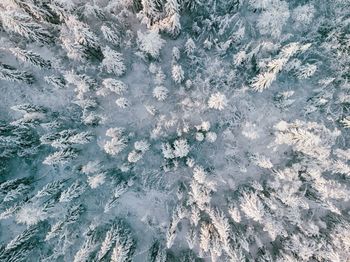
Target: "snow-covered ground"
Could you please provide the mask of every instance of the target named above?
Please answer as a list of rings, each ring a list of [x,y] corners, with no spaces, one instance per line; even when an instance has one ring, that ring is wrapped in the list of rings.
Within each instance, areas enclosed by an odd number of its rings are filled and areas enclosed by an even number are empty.
[[[0,261],[158,261],[350,261],[350,215],[349,202],[350,150],[348,145],[350,124],[349,105],[350,40],[349,19],[350,2],[346,0],[323,1],[273,0],[74,0],[2,0],[0,7]]]

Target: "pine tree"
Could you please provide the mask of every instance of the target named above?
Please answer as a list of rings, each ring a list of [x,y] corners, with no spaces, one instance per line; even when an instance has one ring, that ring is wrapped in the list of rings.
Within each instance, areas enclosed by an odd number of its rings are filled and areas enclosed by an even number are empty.
[[[80,218],[81,214],[85,211],[84,207],[81,204],[77,205],[72,205],[68,210],[63,220],[61,220],[52,225],[50,230],[47,234],[44,241],[48,241],[53,238],[57,236],[65,230],[69,224],[73,224],[74,223]]]
[[[149,250],[148,257],[149,261],[154,262],[165,262],[167,258],[166,250],[165,249],[158,241],[154,241],[154,242],[150,248]]]
[[[37,67],[45,69],[50,69],[51,67],[51,62],[42,58],[41,56],[31,51],[24,50],[19,48],[9,48],[10,51],[19,59],[23,61],[31,64]]]
[[[102,51],[103,53],[104,59],[102,60],[101,67],[105,69],[108,73],[112,73],[116,75],[116,76],[120,76],[124,74],[126,70],[126,68],[124,64],[124,60],[121,54],[113,50],[109,47],[108,46]]]
[[[86,189],[86,186],[80,182],[78,181],[73,182],[68,188],[61,193],[59,200],[59,202],[69,202],[75,198],[79,197]]]
[[[184,72],[181,66],[182,65],[174,64],[172,68],[172,77],[176,84],[177,83],[181,83],[184,79]]]
[[[78,157],[78,150],[73,148],[66,148],[68,149],[63,149],[55,152],[48,156],[47,156],[43,162],[45,164],[50,165],[63,164],[67,163],[71,160]]]
[[[20,71],[13,67],[5,64],[0,63],[0,78],[1,80],[5,80],[13,82],[23,82],[29,84],[33,84],[35,79],[33,75],[29,73],[24,71]]]
[[[66,83],[63,77],[59,76],[52,75],[50,76],[45,76],[44,79],[45,81],[53,86],[58,89],[64,88],[66,85]]]
[[[160,51],[163,46],[165,42],[160,36],[157,30],[151,30],[143,34],[141,31],[137,31],[139,49],[146,55],[148,55],[153,58],[158,58],[160,54]]]
[[[24,261],[29,256],[31,252],[35,247],[35,243],[36,235],[40,229],[40,225],[33,225],[35,226],[31,226],[18,235],[5,246],[4,248],[0,249],[0,259],[4,261],[9,261],[13,262],[18,261]]]
[[[118,46],[120,45],[121,41],[118,30],[115,27],[106,25],[102,25],[101,28],[101,30],[105,39],[109,41],[110,43],[115,45]]]
[[[74,16],[70,16],[65,19],[65,23],[61,31],[60,39],[64,48],[67,52],[67,56],[71,59],[79,61],[86,59],[93,58],[91,59],[101,60],[102,56],[102,52],[99,44],[97,36],[91,31],[88,25],[80,21]]]
[[[8,11],[0,11],[0,18],[3,26],[6,31],[10,33],[14,33],[24,37],[32,41],[40,42],[45,44],[49,44],[53,42],[53,37],[49,31],[40,24],[32,20],[30,16],[26,14],[21,12],[17,12],[13,10]]]

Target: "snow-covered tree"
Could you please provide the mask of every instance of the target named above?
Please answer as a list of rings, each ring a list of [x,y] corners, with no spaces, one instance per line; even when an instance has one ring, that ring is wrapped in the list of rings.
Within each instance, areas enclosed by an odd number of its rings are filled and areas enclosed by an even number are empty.
[[[24,50],[19,48],[9,48],[9,51],[14,54],[17,58],[23,61],[31,64],[40,68],[49,69],[51,68],[51,62],[42,58],[41,56],[31,51]]]
[[[220,110],[220,111],[224,109],[227,105],[227,99],[225,95],[219,92],[218,92],[211,95],[208,101],[208,107],[214,109]]]
[[[172,71],[172,77],[176,84],[177,83],[181,83],[184,79],[184,72],[181,66],[182,65],[175,64],[174,66],[173,64]]]
[[[125,136],[123,134],[123,130],[120,128],[111,128],[106,131],[106,136],[107,136],[111,137],[111,140],[106,142],[104,146],[104,151],[105,149],[106,153],[113,155],[116,155],[126,148],[127,144],[127,140]]]
[[[167,88],[163,86],[156,86],[153,90],[153,95],[157,100],[162,101],[166,99],[168,95],[168,91],[169,92]]]
[[[137,32],[138,40],[137,40],[139,48],[143,53],[150,56],[154,58],[158,58],[160,54],[161,49],[165,43],[165,42],[160,36],[157,30],[148,30],[150,31],[144,33],[140,31]]]
[[[20,11],[10,10],[7,11],[1,10],[0,17],[3,27],[6,31],[10,33],[14,33],[33,41],[37,41],[45,44],[49,44],[53,41],[53,37],[49,31],[42,25],[36,22],[28,15]]]
[[[110,78],[106,78],[108,79],[104,79],[102,83],[105,88],[110,90],[110,91],[115,93],[119,95],[121,95],[126,92],[128,88],[126,84],[123,82],[119,80]]]
[[[43,162],[43,163],[48,165],[63,164],[67,163],[71,160],[77,157],[78,157],[78,150],[73,148],[68,148],[66,149],[62,149],[53,153],[52,154],[47,156]]]
[[[120,36],[118,35],[118,31],[114,28],[107,25],[102,25],[100,29],[101,29],[102,32],[105,39],[107,40],[111,43],[115,45],[119,45],[120,43]]]
[[[0,63],[0,79],[14,82],[22,82],[30,84],[34,83],[34,76],[31,74],[27,72],[18,70],[12,66]]]
[[[63,47],[67,52],[67,56],[71,59],[79,61],[88,58],[101,59],[102,53],[98,39],[94,33],[90,29],[88,25],[80,21],[74,16],[69,16],[65,18],[65,23],[62,28],[60,38]]]
[[[278,38],[281,34],[283,27],[287,22],[290,15],[288,4],[287,2],[283,1],[269,1],[272,3],[267,6],[267,7],[262,13],[259,18],[257,22],[257,27],[258,27],[261,34],[268,34],[275,38]]]
[[[107,45],[107,47],[103,49],[102,54],[103,52],[104,59],[102,60],[101,67],[107,71],[109,73],[117,75],[115,76],[120,76],[124,74],[126,70],[126,68],[124,64],[124,60],[122,54],[117,52],[113,50],[109,47]]]

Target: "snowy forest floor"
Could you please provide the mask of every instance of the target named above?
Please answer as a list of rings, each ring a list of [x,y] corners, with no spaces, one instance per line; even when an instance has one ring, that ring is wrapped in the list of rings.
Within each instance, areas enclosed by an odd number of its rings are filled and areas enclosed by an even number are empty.
[[[350,2],[346,0],[325,1],[269,0],[158,0],[126,1],[4,0],[0,5],[0,261],[158,261],[350,261],[350,151],[348,147],[350,122],[350,86],[348,82],[350,67]]]

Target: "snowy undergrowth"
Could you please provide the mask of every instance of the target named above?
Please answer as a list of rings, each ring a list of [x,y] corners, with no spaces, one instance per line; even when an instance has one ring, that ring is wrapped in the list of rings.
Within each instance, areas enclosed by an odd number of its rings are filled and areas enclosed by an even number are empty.
[[[0,83],[1,87],[0,158],[0,261],[291,261],[348,261],[350,252],[349,190],[350,154],[348,147],[350,120],[349,111],[349,0],[309,1],[253,0],[211,1],[193,0],[63,1],[6,0],[0,3]]]

